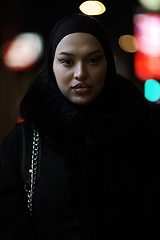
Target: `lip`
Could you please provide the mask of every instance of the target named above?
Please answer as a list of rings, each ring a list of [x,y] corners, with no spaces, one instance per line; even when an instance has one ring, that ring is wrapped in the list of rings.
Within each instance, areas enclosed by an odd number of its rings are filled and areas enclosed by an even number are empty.
[[[85,83],[78,83],[73,86],[74,89],[81,88],[91,88],[91,86],[89,84]]]
[[[90,92],[92,87],[88,84],[86,83],[78,83],[76,84],[72,87],[75,92],[78,93],[86,93]]]

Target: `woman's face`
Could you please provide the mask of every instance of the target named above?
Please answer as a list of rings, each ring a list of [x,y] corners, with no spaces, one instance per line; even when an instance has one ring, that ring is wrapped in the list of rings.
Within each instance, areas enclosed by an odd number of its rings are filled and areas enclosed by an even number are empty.
[[[61,40],[57,46],[53,63],[53,69],[58,86],[63,95],[73,103],[75,104],[82,105],[89,104],[98,97],[104,85],[107,69],[107,62],[104,53],[103,49],[99,41],[93,36],[89,34],[85,33],[74,33],[66,36]]]

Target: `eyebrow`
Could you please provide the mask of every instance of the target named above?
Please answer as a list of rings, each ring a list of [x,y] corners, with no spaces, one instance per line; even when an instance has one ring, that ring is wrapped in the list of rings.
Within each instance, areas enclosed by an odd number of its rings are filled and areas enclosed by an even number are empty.
[[[102,53],[102,51],[101,50],[98,50],[91,52],[86,55],[89,56],[96,53]],[[76,55],[69,53],[65,52],[61,52],[57,55],[65,55],[74,56]]]

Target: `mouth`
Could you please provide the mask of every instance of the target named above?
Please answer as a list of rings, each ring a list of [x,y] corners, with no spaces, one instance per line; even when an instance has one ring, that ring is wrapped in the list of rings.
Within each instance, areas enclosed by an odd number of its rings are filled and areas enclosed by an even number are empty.
[[[92,88],[93,87],[86,83],[79,83],[77,84],[72,87],[75,92],[78,93],[87,93],[91,91]]]

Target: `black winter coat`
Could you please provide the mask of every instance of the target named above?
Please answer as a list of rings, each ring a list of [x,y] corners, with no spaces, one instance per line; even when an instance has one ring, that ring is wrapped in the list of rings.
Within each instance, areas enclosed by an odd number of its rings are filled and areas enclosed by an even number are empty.
[[[18,124],[4,140],[0,147],[0,203],[1,220],[0,239],[53,239],[58,240],[62,239],[75,240],[89,239],[93,240],[102,239],[134,239],[138,236],[144,236],[147,231],[146,214],[149,218],[148,209],[146,207],[148,188],[152,181],[158,164],[156,148],[158,144],[158,138],[154,131],[148,127],[150,112],[147,102],[138,90],[128,81],[117,75],[117,81],[114,91],[114,98],[110,96],[105,97],[98,108],[94,104],[94,112],[91,105],[92,111],[76,109],[64,99],[60,95],[47,81],[36,80],[24,99],[21,106],[21,114],[25,119],[24,126],[26,131],[31,132],[33,123],[40,133],[42,145],[41,153],[40,172],[36,186],[33,204],[33,214],[31,218],[27,206],[27,195],[24,189],[24,184],[20,172],[20,129]]]

